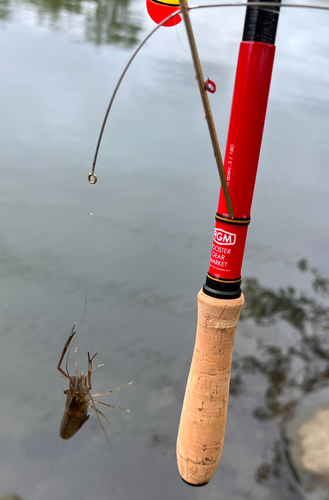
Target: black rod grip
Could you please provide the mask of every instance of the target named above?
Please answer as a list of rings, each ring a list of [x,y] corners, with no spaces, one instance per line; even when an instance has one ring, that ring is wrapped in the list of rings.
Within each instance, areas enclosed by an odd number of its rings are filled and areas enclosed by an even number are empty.
[[[259,6],[251,7],[247,7],[242,41],[247,42],[258,42],[267,43],[273,45],[275,44],[275,40],[280,8],[281,0],[274,0],[278,5],[278,7],[268,7],[264,5],[264,7]],[[253,1],[263,1],[261,0],[251,0],[247,3],[252,5]]]

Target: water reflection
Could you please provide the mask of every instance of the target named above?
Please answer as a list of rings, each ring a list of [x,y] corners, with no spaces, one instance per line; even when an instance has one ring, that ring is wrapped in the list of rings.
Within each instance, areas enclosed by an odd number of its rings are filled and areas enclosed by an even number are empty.
[[[0,3],[0,20],[7,20],[10,16],[10,0],[2,0]]]
[[[141,25],[135,21],[131,21],[130,6],[131,0],[97,0],[94,4],[94,12],[91,10],[88,11],[86,17],[86,40],[94,43],[98,45],[103,44],[112,44],[121,45],[125,47],[130,47],[138,43],[138,36],[141,29]]]
[[[22,15],[24,18],[26,8],[35,15],[33,22],[39,26],[43,26],[58,32],[63,32],[70,37],[98,45],[107,44],[113,44],[128,48],[137,44],[139,40],[139,33],[142,28],[140,21],[131,12],[131,0],[92,0],[88,1],[78,0],[19,0],[18,4],[6,0],[2,0],[0,4],[0,20],[4,21],[9,20],[15,15],[19,14],[20,9],[23,9]]]
[[[268,344],[258,338],[256,353],[253,355],[235,356],[232,367],[232,378],[230,391],[233,396],[238,396],[248,390],[249,375],[261,375],[266,384],[263,396],[263,405],[254,407],[253,416],[260,421],[274,421],[279,425],[280,437],[273,443],[267,457],[255,472],[255,479],[259,484],[272,479],[280,479],[284,470],[288,468],[292,471],[289,487],[292,492],[299,488],[294,481],[299,476],[290,462],[288,442],[285,438],[284,428],[298,402],[308,394],[328,385],[329,373],[329,348],[327,335],[329,328],[329,309],[327,300],[329,296],[329,279],[323,277],[316,268],[311,267],[306,259],[302,259],[296,264],[301,273],[308,273],[311,283],[310,292],[298,291],[292,286],[275,290],[263,286],[254,278],[244,279],[244,292],[246,299],[242,319],[252,319],[256,325],[278,327],[280,322],[288,323],[292,330],[292,334],[285,337],[284,341],[278,337],[278,341]]]
[[[22,498],[15,494],[7,494],[3,496],[0,499],[1,500],[23,500]]]

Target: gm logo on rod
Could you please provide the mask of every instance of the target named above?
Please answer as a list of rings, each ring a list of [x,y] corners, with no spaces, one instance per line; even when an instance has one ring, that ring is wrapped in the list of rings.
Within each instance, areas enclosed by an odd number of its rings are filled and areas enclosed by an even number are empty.
[[[224,245],[234,245],[236,242],[236,234],[225,231],[221,229],[215,228],[214,237],[214,241],[219,244]]]

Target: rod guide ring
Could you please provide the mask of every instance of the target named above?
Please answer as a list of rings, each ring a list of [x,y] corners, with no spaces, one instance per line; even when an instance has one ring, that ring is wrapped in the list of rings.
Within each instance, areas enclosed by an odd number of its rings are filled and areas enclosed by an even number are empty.
[[[91,173],[88,174],[88,180],[90,184],[96,184],[97,182],[97,178],[96,174],[95,174],[91,172]]]

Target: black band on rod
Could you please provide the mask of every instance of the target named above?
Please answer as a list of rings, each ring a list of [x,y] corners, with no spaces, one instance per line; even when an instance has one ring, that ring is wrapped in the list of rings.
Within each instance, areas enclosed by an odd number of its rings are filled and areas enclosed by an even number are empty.
[[[278,7],[247,7],[242,41],[247,42],[258,42],[267,43],[273,45],[275,44],[275,40],[279,14],[281,0],[274,0],[274,2],[278,3]],[[258,0],[250,0],[248,3],[252,4],[253,2]]]
[[[239,298],[241,294],[241,277],[234,280],[222,279],[215,278],[215,277],[208,273],[206,277],[206,282],[203,287],[204,293],[209,296],[220,299],[232,299]]]

